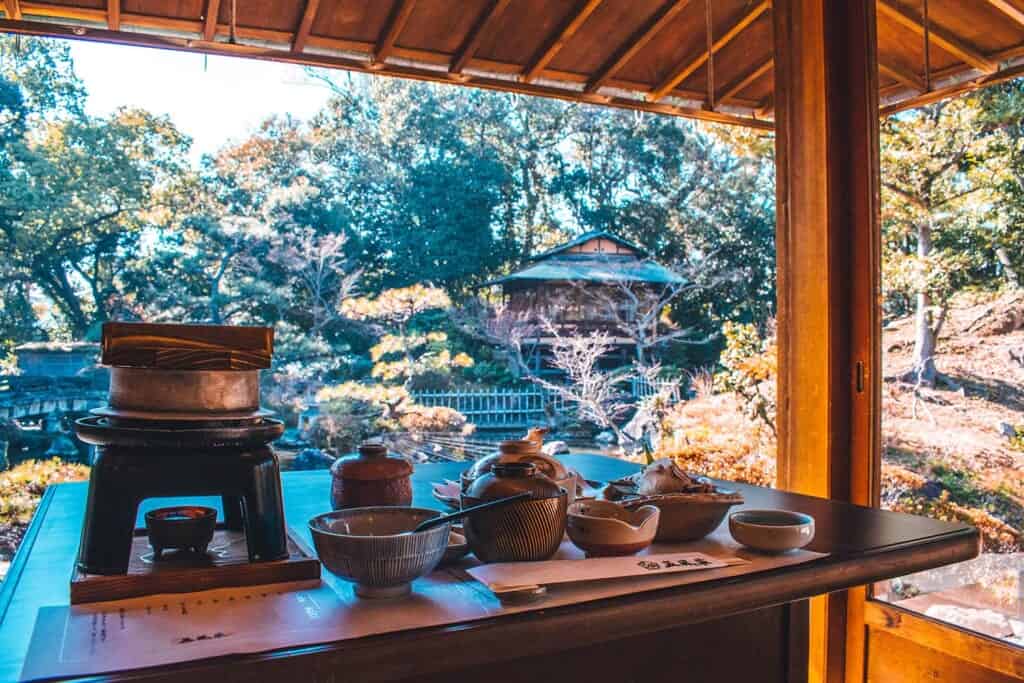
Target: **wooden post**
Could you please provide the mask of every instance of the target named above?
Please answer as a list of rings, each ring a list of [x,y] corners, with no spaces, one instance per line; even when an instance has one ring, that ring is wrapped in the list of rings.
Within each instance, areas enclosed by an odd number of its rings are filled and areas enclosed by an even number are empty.
[[[775,84],[779,354],[779,486],[788,490],[865,504],[875,502],[879,454],[880,359],[879,294],[879,234],[878,87],[874,0],[776,0],[774,4]],[[864,590],[817,599],[811,606],[810,680],[863,680],[862,655],[853,651],[863,647],[862,606]]]

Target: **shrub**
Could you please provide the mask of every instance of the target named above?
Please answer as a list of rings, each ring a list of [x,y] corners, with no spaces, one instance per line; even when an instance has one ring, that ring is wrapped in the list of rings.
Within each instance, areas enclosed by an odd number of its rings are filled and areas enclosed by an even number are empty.
[[[718,392],[735,394],[741,401],[743,411],[752,419],[760,420],[774,435],[777,408],[776,389],[777,361],[777,350],[774,333],[762,339],[754,325],[726,322],[722,329],[727,344],[719,360],[723,370],[715,375],[714,384]]]
[[[464,431],[467,426],[465,416],[457,411],[443,406],[431,407],[426,407],[413,404],[407,407],[407,412],[400,417],[398,421],[401,428],[406,431],[415,432],[433,432]]]
[[[89,467],[80,464],[68,463],[55,458],[50,460],[32,460],[21,463],[12,469],[0,474],[0,559],[5,559],[14,553],[46,487],[52,484],[86,479],[89,475]]]
[[[719,394],[695,399],[675,406],[670,410],[663,423],[664,437],[655,457],[672,457],[685,471],[717,478],[768,486],[774,486],[776,476],[774,435],[763,423],[746,416],[738,399],[733,394]]]
[[[0,474],[0,524],[28,523],[46,487],[52,484],[88,479],[90,469],[84,465],[69,463],[55,458],[50,460],[32,460],[21,463],[10,470]]]

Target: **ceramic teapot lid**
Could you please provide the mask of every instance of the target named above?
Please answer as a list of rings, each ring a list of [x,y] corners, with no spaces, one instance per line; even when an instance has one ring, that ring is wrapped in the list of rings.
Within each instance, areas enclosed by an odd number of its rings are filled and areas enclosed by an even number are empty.
[[[534,499],[554,498],[565,494],[564,490],[548,477],[540,473],[533,464],[526,462],[496,462],[489,472],[475,479],[467,491],[465,496],[483,501],[507,497],[529,490]]]
[[[558,460],[541,452],[539,446],[536,442],[528,440],[508,440],[502,442],[499,447],[499,453],[486,456],[476,461],[473,465],[465,474],[464,480],[471,481],[491,471],[496,463],[520,462],[531,463],[536,467],[538,472],[555,481],[560,481],[569,476],[568,469]]]
[[[383,443],[365,442],[360,445],[358,453],[340,458],[333,463],[331,467],[332,475],[337,478],[360,480],[385,480],[396,479],[411,476],[414,466],[408,461],[401,457],[389,455],[386,447]]]

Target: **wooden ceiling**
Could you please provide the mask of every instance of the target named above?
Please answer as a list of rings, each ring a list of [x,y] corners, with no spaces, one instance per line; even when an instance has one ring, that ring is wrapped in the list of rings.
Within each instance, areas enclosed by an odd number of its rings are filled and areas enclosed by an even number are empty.
[[[560,98],[771,129],[773,81],[771,0],[46,0],[2,0],[0,30],[268,59]],[[931,101],[1024,73],[1024,0],[877,0],[880,95],[884,114]]]

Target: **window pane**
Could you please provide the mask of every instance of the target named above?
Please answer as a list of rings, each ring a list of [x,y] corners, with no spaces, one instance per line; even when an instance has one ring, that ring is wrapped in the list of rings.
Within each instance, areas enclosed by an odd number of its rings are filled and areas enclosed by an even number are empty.
[[[891,117],[882,122],[881,146],[884,315],[883,344],[883,460],[881,500],[885,508],[974,524],[983,534],[984,555],[973,561],[884,582],[875,587],[875,597],[992,637],[1024,645],[1024,558],[1021,531],[1024,521],[1024,300],[1019,275],[1024,259],[1022,243],[1024,144],[1024,88],[1017,82]]]

